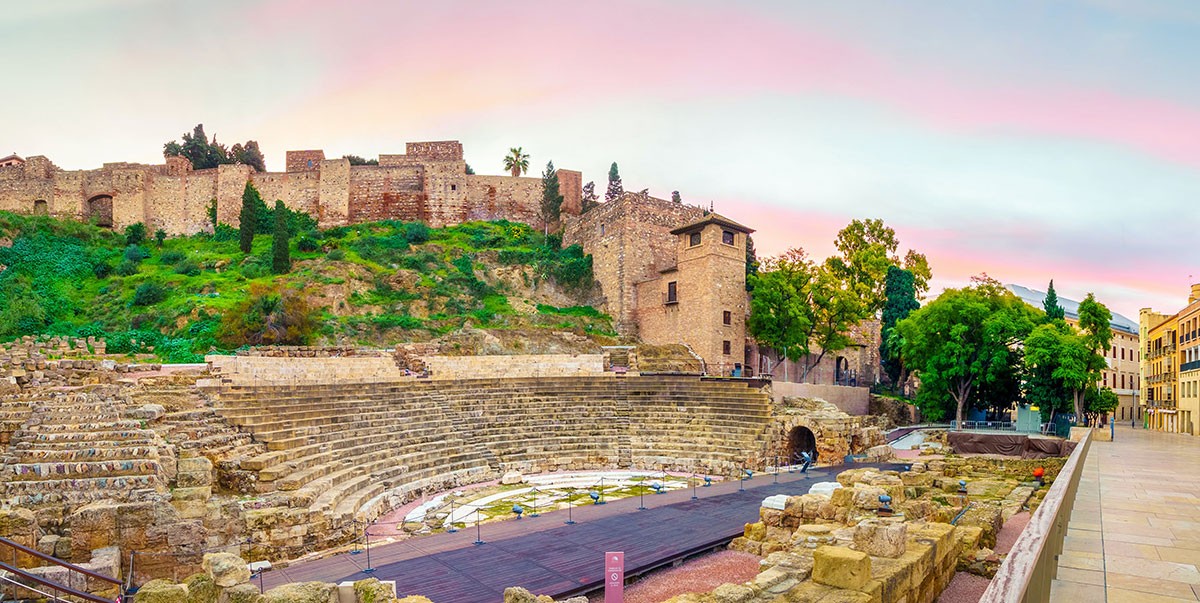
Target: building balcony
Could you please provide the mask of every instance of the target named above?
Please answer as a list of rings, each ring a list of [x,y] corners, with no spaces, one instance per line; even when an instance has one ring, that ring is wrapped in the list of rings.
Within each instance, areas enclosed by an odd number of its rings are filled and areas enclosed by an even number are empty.
[[[1196,370],[1200,369],[1200,360],[1190,362],[1181,364],[1179,368],[1180,373]]]

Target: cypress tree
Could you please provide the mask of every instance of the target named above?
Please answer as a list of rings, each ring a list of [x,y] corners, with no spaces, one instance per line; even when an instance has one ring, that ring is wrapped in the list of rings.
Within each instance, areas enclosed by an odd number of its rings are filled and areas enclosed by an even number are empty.
[[[605,196],[605,201],[610,202],[616,199],[622,195],[624,191],[620,175],[619,175],[617,163],[613,162],[610,168],[608,176],[608,185]]]
[[[1065,311],[1059,304],[1057,295],[1054,286],[1053,280],[1051,280],[1044,300],[1044,309],[1049,320],[1063,320],[1065,317]]]
[[[539,216],[547,233],[549,224],[559,219],[564,198],[559,189],[560,185],[557,172],[551,160],[542,175],[542,198],[539,208]]]
[[[286,274],[290,269],[289,236],[287,227],[288,217],[288,211],[281,200],[277,200],[274,212],[274,221],[272,271],[276,274]]]
[[[243,253],[250,253],[254,236],[256,232],[256,226],[257,218],[255,210],[256,205],[262,203],[259,193],[251,183],[247,182],[243,193],[241,210],[239,216],[239,247]]]

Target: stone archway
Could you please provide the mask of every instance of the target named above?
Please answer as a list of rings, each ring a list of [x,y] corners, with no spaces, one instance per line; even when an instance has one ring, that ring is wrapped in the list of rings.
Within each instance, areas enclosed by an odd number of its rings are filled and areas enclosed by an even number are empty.
[[[817,448],[816,437],[812,430],[804,426],[796,426],[791,429],[788,435],[787,451],[788,457],[788,464],[797,464],[802,462],[801,452],[809,452],[812,456],[812,461],[815,466],[817,459]]]
[[[45,216],[49,214],[47,201],[39,199],[34,201],[33,210],[33,215],[38,216]]]
[[[85,219],[89,221],[93,221],[97,226],[109,228],[113,227],[113,199],[111,195],[97,195],[88,200],[85,207]]]

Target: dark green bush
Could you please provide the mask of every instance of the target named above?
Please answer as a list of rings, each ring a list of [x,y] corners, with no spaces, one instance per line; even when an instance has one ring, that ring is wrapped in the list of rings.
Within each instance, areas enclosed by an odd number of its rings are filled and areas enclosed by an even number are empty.
[[[299,238],[297,242],[297,247],[299,251],[306,252],[315,252],[320,248],[319,243],[313,238],[307,235],[306,235]]]
[[[124,231],[126,243],[128,245],[139,245],[146,241],[147,233],[146,227],[143,223],[139,222],[127,226]]]
[[[341,261],[345,259],[345,253],[340,249],[333,249],[327,254],[327,258],[332,261]]]
[[[170,265],[177,264],[186,258],[185,254],[176,250],[169,250],[163,252],[160,256],[159,261],[165,265]]]
[[[163,286],[149,281],[138,286],[134,294],[131,302],[133,306],[147,306],[156,304],[166,299],[167,295],[167,291]]]
[[[129,262],[138,263],[145,259],[150,257],[149,251],[138,245],[131,244],[127,246],[123,254],[124,259]]]
[[[201,273],[201,269],[195,260],[189,259],[185,259],[175,264],[173,268],[175,273],[188,276],[195,276]]]
[[[227,224],[220,223],[216,226],[213,238],[213,240],[219,242],[224,242],[239,241],[239,230]]]
[[[123,261],[116,267],[116,273],[121,276],[131,276],[137,274],[139,269],[137,263],[128,261]]]

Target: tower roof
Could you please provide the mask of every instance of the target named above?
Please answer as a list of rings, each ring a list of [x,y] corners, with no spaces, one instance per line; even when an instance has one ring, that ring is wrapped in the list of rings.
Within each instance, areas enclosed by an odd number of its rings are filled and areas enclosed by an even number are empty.
[[[682,226],[671,231],[671,234],[676,235],[689,233],[701,229],[710,224],[715,224],[748,234],[754,232],[754,230],[718,214],[711,213],[699,220]]]

